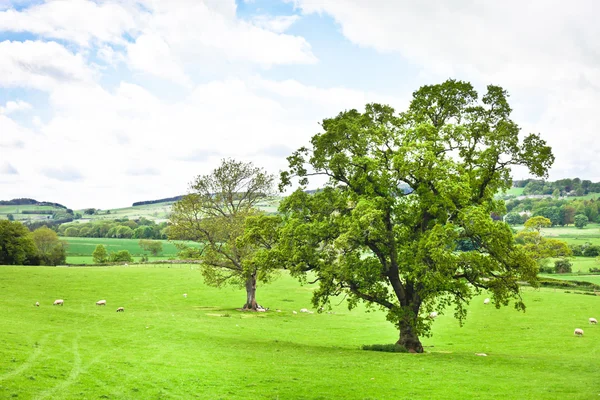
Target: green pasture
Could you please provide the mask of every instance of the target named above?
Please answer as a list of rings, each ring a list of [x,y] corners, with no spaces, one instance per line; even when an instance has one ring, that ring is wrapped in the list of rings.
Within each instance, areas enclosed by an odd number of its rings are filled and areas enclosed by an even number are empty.
[[[96,214],[92,215],[84,214],[84,210],[78,210],[82,215],[84,220],[109,220],[126,218],[131,219],[138,219],[142,217],[153,220],[164,220],[168,219],[173,202],[166,202],[164,203],[160,203],[121,208],[106,210],[101,210]]]
[[[15,220],[42,220],[47,219],[52,215],[42,214],[22,214],[23,211],[62,211],[63,213],[64,209],[52,206],[23,205],[0,205],[0,219],[8,219],[7,214],[12,214]]]
[[[483,304],[483,295],[472,302],[465,327],[460,328],[449,310],[434,321],[432,338],[423,338],[426,354],[383,353],[359,350],[363,344],[393,343],[398,334],[381,312],[365,313],[362,308],[350,312],[335,298],[334,314],[292,314],[302,308],[310,308],[311,286],[302,286],[286,275],[258,291],[258,302],[272,309],[266,313],[243,313],[235,310],[243,304],[245,294],[236,288],[216,289],[204,286],[196,266],[79,267],[0,267],[0,321],[0,398],[53,399],[502,399],[598,399],[598,359],[600,355],[600,326],[589,325],[587,319],[600,313],[600,296],[586,296],[550,289],[534,290],[527,287],[522,295],[529,309],[524,313]],[[585,330],[583,338],[572,335],[575,327]],[[51,306],[56,298],[64,299],[64,306]],[[106,308],[94,305],[100,299],[108,300]],[[125,307],[125,313],[115,313],[117,307]]]
[[[68,237],[59,238],[67,243],[67,263],[71,264],[92,263],[92,254],[98,244],[104,245],[109,253],[123,250],[127,250],[135,257],[140,257],[144,254],[148,254],[143,251],[139,245],[139,239],[94,238]],[[152,261],[171,258],[177,256],[178,250],[173,242],[162,239],[163,250],[158,257],[148,257]],[[191,246],[199,246],[195,243],[187,243]]]

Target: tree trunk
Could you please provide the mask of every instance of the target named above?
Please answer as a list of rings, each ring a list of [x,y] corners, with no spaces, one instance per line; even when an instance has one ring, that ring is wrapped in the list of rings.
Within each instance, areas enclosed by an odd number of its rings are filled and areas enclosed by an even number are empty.
[[[423,347],[416,333],[413,325],[417,321],[410,321],[410,317],[407,316],[401,320],[399,325],[400,329],[400,338],[396,343],[404,347],[411,353],[423,353]]]
[[[256,275],[252,274],[246,281],[246,285],[247,299],[245,304],[243,307],[244,310],[251,310],[255,311],[258,309],[258,305],[256,301]]]

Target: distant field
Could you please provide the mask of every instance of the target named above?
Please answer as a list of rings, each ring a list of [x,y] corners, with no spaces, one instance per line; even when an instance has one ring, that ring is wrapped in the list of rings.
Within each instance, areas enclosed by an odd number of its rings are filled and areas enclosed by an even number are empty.
[[[92,215],[84,214],[82,209],[76,212],[80,212],[86,220],[98,220],[109,219],[109,220],[121,218],[136,219],[143,217],[154,220],[167,220],[173,203],[174,202],[164,202],[166,203],[161,203],[121,208],[106,210],[102,210],[97,214]]]
[[[435,320],[431,338],[423,338],[426,354],[394,354],[359,350],[363,344],[392,343],[397,339],[397,332],[381,312],[364,313],[364,306],[349,312],[343,303],[334,307],[335,314],[292,314],[293,309],[310,308],[311,286],[302,286],[285,274],[269,286],[259,286],[258,301],[272,310],[266,313],[241,313],[235,310],[244,302],[244,292],[231,287],[221,290],[205,286],[198,271],[186,265],[165,267],[56,268],[40,267],[0,267],[0,290],[2,294],[0,341],[0,398],[51,399],[333,399],[598,399],[598,356],[600,352],[600,326],[589,325],[586,319],[599,313],[600,296],[586,296],[549,289],[526,289],[522,296],[528,307],[526,313],[483,305],[484,294],[472,301],[465,326],[461,329],[449,310]],[[584,328],[584,337],[573,337],[575,327]],[[62,307],[50,305],[56,297],[66,300]],[[107,307],[95,306],[98,299],[107,299]],[[122,314],[114,312],[120,305],[126,309]],[[39,308],[32,306],[35,301],[42,303]]]
[[[127,250],[135,257],[140,257],[146,253],[138,246],[139,239],[92,238],[61,237],[60,239],[68,242],[67,253],[67,263],[74,264],[89,264],[93,262],[91,256],[97,245],[101,244],[105,246],[108,252],[114,252],[122,250]],[[177,256],[178,251],[174,243],[169,241],[163,240],[163,252],[157,257],[150,256],[148,259],[152,261],[171,258]],[[188,243],[192,246],[198,246],[198,244],[192,243]]]
[[[521,188],[511,187],[509,190],[504,193],[504,195],[508,195],[521,196],[523,193],[524,188]]]
[[[42,214],[22,214],[23,211],[65,211],[64,209],[52,206],[21,205],[0,205],[0,219],[8,219],[7,214],[12,214],[15,220],[42,220],[47,219],[52,215]]]
[[[76,210],[83,215],[82,222],[86,222],[92,220],[110,220],[120,218],[136,219],[143,217],[160,222],[168,220],[171,209],[174,202],[166,202],[162,203],[144,205],[106,210],[102,210],[97,214],[91,215],[83,214],[83,210]],[[276,213],[281,198],[278,197],[266,200],[258,204],[259,208],[268,213]]]

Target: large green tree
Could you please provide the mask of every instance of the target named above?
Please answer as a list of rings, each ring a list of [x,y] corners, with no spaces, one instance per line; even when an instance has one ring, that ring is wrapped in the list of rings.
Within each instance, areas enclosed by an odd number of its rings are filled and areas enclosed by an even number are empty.
[[[36,248],[32,238],[31,233],[21,222],[5,220],[0,220],[0,265],[18,265],[37,264]]]
[[[271,220],[267,216],[261,215],[255,206],[273,192],[274,177],[252,164],[226,159],[211,174],[198,176],[190,186],[190,193],[173,205],[170,221],[169,238],[196,241],[203,245],[198,256],[202,262],[202,272],[206,283],[218,287],[228,283],[245,287],[246,291],[246,300],[243,306],[244,310],[257,310],[259,306],[256,299],[257,282],[266,283],[272,276],[274,264],[258,262],[262,253],[257,250],[272,246],[276,238],[271,234],[266,234]],[[257,235],[251,236],[248,223],[252,223],[252,230]]]
[[[497,307],[508,304],[514,298],[516,308],[523,309],[518,282],[526,281],[536,285],[537,265],[522,248],[514,243],[513,234],[506,223],[492,219],[491,214],[505,214],[504,202],[494,199],[494,195],[511,187],[511,165],[526,166],[533,175],[545,176],[554,159],[550,149],[538,135],[532,134],[519,140],[520,127],[511,119],[507,93],[499,86],[489,86],[481,99],[470,83],[449,80],[441,84],[425,86],[415,91],[407,112],[397,113],[387,105],[368,104],[364,113],[352,109],[322,122],[322,132],[312,137],[310,147],[302,147],[289,157],[289,170],[282,172],[280,191],[298,179],[300,187],[283,202],[280,209],[287,220],[280,244],[288,254],[288,267],[297,274],[313,271],[320,285],[313,297],[314,306],[327,305],[331,296],[346,294],[351,308],[361,301],[387,311],[387,318],[399,328],[399,344],[414,352],[423,352],[420,336],[429,335],[431,320],[426,315],[435,309],[440,313],[449,305],[455,305],[454,315],[461,323],[466,316],[466,303],[481,290],[489,290]],[[311,195],[304,190],[312,177],[325,177],[325,187]],[[471,241],[474,251],[454,251],[458,241]]]

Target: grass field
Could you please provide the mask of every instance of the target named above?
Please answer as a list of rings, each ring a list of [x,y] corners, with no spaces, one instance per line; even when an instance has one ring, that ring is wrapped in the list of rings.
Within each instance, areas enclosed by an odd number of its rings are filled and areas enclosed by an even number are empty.
[[[92,254],[98,244],[104,245],[109,253],[114,251],[127,250],[135,257],[140,257],[146,253],[138,246],[139,239],[92,238],[61,237],[60,239],[68,243],[67,252],[67,263],[72,264],[89,264],[93,263],[92,258]],[[149,260],[153,261],[172,258],[177,256],[178,251],[174,243],[166,240],[162,240],[163,250],[158,257],[149,256]],[[194,243],[189,243],[190,246],[198,246]]]
[[[49,215],[45,214],[23,214],[23,211],[57,211],[64,212],[64,209],[52,206],[23,205],[0,205],[0,219],[8,219],[8,214],[12,214],[14,219],[22,221],[25,220],[43,220],[48,219]]]
[[[560,290],[524,290],[528,311],[520,314],[509,307],[498,310],[478,298],[472,303],[466,325],[461,329],[451,315],[442,315],[434,322],[433,337],[423,339],[427,354],[382,353],[359,350],[360,345],[395,342],[397,333],[380,312],[364,313],[362,309],[350,312],[342,305],[335,307],[335,314],[292,314],[292,310],[310,306],[311,287],[303,286],[285,275],[271,285],[259,288],[258,299],[261,304],[283,312],[241,313],[234,309],[242,305],[245,293],[232,288],[220,290],[203,286],[199,272],[188,267],[96,267],[90,268],[0,267],[0,321],[0,398],[71,399],[503,399],[598,399],[598,358],[600,354],[600,326],[589,326],[586,318],[599,314],[600,296],[569,295]],[[64,307],[50,305],[56,297],[65,299]],[[584,337],[573,337],[576,326],[585,329]],[[94,306],[98,299],[107,299],[107,307]],[[114,312],[119,305],[125,307],[125,313]],[[42,303],[38,309],[32,305],[35,301]],[[484,351],[486,358],[474,355]]]

